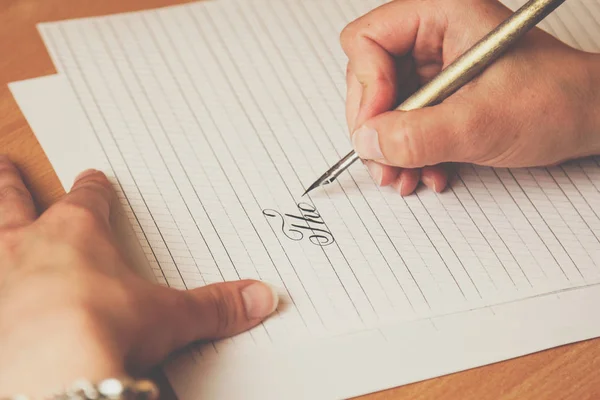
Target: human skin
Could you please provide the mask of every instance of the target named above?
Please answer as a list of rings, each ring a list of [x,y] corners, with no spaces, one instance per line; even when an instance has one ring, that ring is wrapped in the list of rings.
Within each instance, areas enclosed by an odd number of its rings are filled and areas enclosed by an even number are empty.
[[[113,226],[117,197],[106,177],[98,171],[88,171],[80,175],[67,195],[41,215],[37,214],[30,195],[14,165],[5,157],[0,157],[0,355],[0,397],[22,394],[35,398],[50,395],[67,387],[77,380],[86,379],[95,382],[106,378],[136,375],[157,364],[171,353],[193,342],[231,336],[255,326],[274,311],[278,303],[275,292],[265,283],[247,280],[210,285],[187,291],[182,291],[150,283],[133,272],[115,238]]]
[[[349,59],[348,71],[347,118],[355,150],[365,160],[374,179],[381,185],[392,185],[402,196],[412,193],[420,181],[438,192],[447,185],[448,163],[463,162],[502,167],[549,165],[599,152],[600,57],[571,48],[536,29],[480,76],[439,105],[409,112],[390,111],[399,101],[436,74],[509,15],[509,10],[493,0],[398,0],[376,9],[351,24],[342,32],[341,43]],[[115,241],[110,220],[116,197],[104,175],[93,171],[79,178],[68,195],[40,216],[36,212],[30,195],[13,165],[5,158],[0,158],[0,365],[0,396],[23,393],[34,396],[45,395],[81,377],[93,380],[139,372],[158,363],[170,353],[192,342],[229,336],[253,327],[274,311],[277,301],[270,287],[255,281],[230,282],[183,292],[149,283],[132,273]]]
[[[512,12],[496,0],[396,0],[372,11],[348,25],[341,34],[341,44],[348,57],[346,114],[354,149],[366,163],[373,178],[382,186],[391,185],[402,195],[410,195],[421,181],[435,191],[442,191],[447,186],[448,168],[455,162],[497,167],[528,167],[554,165],[568,160],[600,153],[600,55],[587,53],[570,47],[537,28],[529,32],[510,50],[481,74],[438,105],[410,111],[393,111],[404,98],[433,77],[509,16]]]

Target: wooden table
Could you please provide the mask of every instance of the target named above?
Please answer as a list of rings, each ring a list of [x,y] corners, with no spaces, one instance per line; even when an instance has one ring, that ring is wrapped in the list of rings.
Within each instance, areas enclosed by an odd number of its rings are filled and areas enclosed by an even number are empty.
[[[64,193],[53,170],[6,86],[8,82],[50,74],[55,72],[34,25],[39,22],[128,11],[185,2],[178,0],[0,0],[0,153],[8,154],[21,169],[40,209],[44,209]],[[461,400],[524,399],[554,400],[571,399],[577,400],[600,399],[600,339],[562,347],[518,359],[500,363],[375,394],[364,397],[371,400],[400,399],[422,400],[427,399]]]

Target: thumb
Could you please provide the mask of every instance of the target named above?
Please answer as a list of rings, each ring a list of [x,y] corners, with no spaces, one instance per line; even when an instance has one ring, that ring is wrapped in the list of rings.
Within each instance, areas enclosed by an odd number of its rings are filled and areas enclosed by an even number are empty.
[[[159,362],[173,352],[197,341],[207,341],[231,336],[247,330],[257,325],[274,312],[278,304],[278,294],[268,285],[259,281],[245,280],[213,284],[186,291],[181,291],[161,286],[152,286],[150,300],[145,306],[145,317],[141,327],[144,340],[133,347],[131,356],[135,365],[147,367]]]
[[[380,114],[368,120],[357,130],[352,135],[352,143],[354,149],[361,159],[376,161],[380,163],[405,168],[416,168],[448,162],[457,162],[466,161],[467,151],[464,144],[469,142],[467,136],[471,112],[466,108],[461,108],[443,103],[435,106],[408,111],[392,111]]]

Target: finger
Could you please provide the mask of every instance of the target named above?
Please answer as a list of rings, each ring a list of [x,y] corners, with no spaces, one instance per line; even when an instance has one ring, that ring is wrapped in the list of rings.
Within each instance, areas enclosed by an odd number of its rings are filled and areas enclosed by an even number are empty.
[[[400,169],[386,165],[381,164],[373,161],[366,161],[365,163],[368,169],[369,173],[377,185],[382,186],[387,186],[393,183],[396,179],[400,170]]]
[[[352,126],[355,128],[363,124],[368,119],[383,112],[388,111],[394,108],[397,97],[397,81],[395,64],[393,60],[389,55],[383,54],[374,57],[377,63],[377,70],[369,70],[370,66],[361,66],[358,62],[354,63],[355,76],[361,87],[361,95],[355,117]]]
[[[257,325],[274,312],[278,304],[278,294],[268,285],[259,281],[246,280],[209,285],[188,291],[180,291],[163,287],[152,287],[153,292],[151,300],[147,305],[147,320],[142,328],[142,332],[154,332],[134,350],[138,363],[142,365],[148,365],[159,361],[174,351],[194,342],[212,340],[231,336],[247,330]]]
[[[397,64],[397,79],[398,84],[396,105],[400,105],[409,97],[419,88],[420,83],[420,79],[416,71],[413,59],[409,56],[405,56],[398,59]]]
[[[429,188],[435,192],[440,193],[445,189],[448,183],[448,169],[446,165],[437,165],[433,166],[428,166],[423,168],[421,175],[421,181]]]
[[[87,226],[98,224],[106,229],[110,229],[110,218],[113,206],[117,203],[117,197],[110,182],[102,172],[94,170],[88,170],[81,173],[76,179],[69,193],[49,210],[43,217],[46,218],[59,218],[63,220],[68,220],[71,225],[79,224],[83,226],[92,230],[93,226]]]
[[[360,126],[367,119],[382,112],[392,109],[397,98],[397,72],[394,58],[376,43],[369,40],[352,31],[347,27],[342,34],[342,46],[349,50],[345,52],[348,56],[350,69],[361,87],[361,95],[357,104],[351,106],[357,109],[356,115],[351,122],[352,127]]]
[[[421,169],[402,169],[392,186],[401,196],[407,196],[413,193],[416,189],[419,183],[421,175]]]
[[[355,124],[359,110],[363,89],[360,83],[353,72],[349,64],[348,64],[346,76],[347,89],[346,104],[346,113],[347,125],[351,134],[355,128]]]
[[[381,113],[394,109],[418,89],[419,80],[415,73],[411,59],[407,58],[403,58],[395,61],[395,77],[390,81],[384,79],[371,82],[367,76],[361,83],[353,72],[353,83],[355,93],[360,91],[360,97],[353,99],[353,121],[350,132],[354,132],[355,129],[363,124],[367,120]]]
[[[363,46],[370,41],[375,43],[388,53],[397,56],[405,55],[413,49],[420,23],[419,13],[425,11],[429,5],[425,2],[404,0],[385,4],[372,10],[349,24],[345,27],[340,36],[341,45],[348,57],[359,56]]]
[[[36,217],[36,210],[30,193],[27,189],[23,181],[19,172],[13,163],[12,164],[6,156],[0,156],[0,229],[4,229],[14,227],[26,225],[32,222]]]
[[[342,47],[348,57],[351,69],[363,88],[358,114],[354,122],[354,126],[360,126],[368,119],[380,113],[394,108],[396,101],[399,96],[398,79],[406,75],[410,68],[410,59],[404,59],[399,62],[397,56],[402,56],[408,53],[414,45],[418,31],[419,21],[414,2],[396,2],[379,7],[345,27],[340,38]],[[390,18],[390,15],[403,16],[399,22],[397,18]]]
[[[376,90],[364,90],[360,82],[354,73],[350,64],[348,62],[346,77],[347,90],[346,103],[346,113],[347,125],[351,134],[359,124],[361,124],[367,119],[381,112],[388,111],[411,95],[418,88],[418,79],[415,75],[413,63],[409,58],[404,58],[398,61],[397,72],[397,89],[385,92],[389,94],[390,98],[386,99],[378,94]],[[371,101],[368,99],[372,92],[376,93],[380,96]],[[391,97],[395,91],[397,97],[394,101]],[[374,85],[366,85],[372,89]],[[367,108],[362,106],[367,103]],[[363,109],[361,113],[361,106]]]
[[[377,161],[384,164],[407,168],[416,168],[448,162],[468,162],[474,151],[469,140],[469,133],[477,133],[481,135],[478,118],[469,105],[464,103],[443,103],[435,106],[406,112],[400,111],[393,111],[381,114],[369,120],[351,136],[354,149],[361,159]]]

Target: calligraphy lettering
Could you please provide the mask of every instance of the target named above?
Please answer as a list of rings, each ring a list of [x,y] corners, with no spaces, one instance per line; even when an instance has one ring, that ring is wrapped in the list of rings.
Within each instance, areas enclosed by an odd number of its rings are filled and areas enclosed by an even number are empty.
[[[283,215],[278,211],[270,209],[263,210],[263,214],[270,220],[279,220],[278,227],[287,238],[296,241],[300,241],[306,237],[312,243],[319,246],[328,246],[334,242],[334,238],[332,234],[328,229],[323,219],[313,205],[306,203],[297,203],[298,214],[292,214],[287,213]]]

